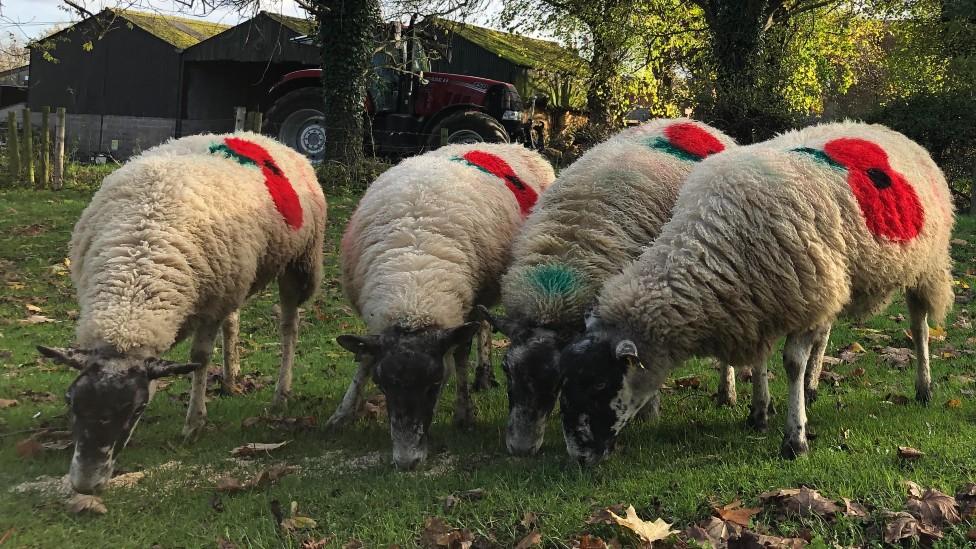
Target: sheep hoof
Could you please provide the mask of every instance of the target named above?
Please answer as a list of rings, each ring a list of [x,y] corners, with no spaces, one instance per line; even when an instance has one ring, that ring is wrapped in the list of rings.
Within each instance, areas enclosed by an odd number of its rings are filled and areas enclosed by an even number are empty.
[[[467,430],[474,427],[475,419],[473,409],[469,408],[455,410],[453,421],[454,425],[458,428]]]
[[[759,432],[766,432],[768,429],[768,415],[757,411],[751,404],[750,407],[750,412],[747,418],[746,423],[747,426]]]
[[[499,385],[498,381],[494,379],[491,371],[486,368],[477,368],[474,381],[472,385],[472,390],[478,392],[498,387]]]
[[[728,393],[721,391],[719,391],[713,395],[717,407],[734,407],[737,402],[737,395],[734,393]]]
[[[783,458],[792,460],[808,452],[809,448],[807,441],[805,439],[801,440],[791,440],[789,436],[787,436],[782,443],[780,453]]]
[[[333,429],[345,426],[352,421],[353,415],[349,414],[342,413],[336,412],[329,418],[325,424],[325,429]]]
[[[230,382],[232,383],[221,382],[221,394],[225,396],[239,396],[243,394],[241,387],[236,383]]]
[[[805,401],[807,405],[811,405],[817,400],[818,394],[817,389],[807,388],[805,391]]]
[[[931,387],[929,386],[924,387],[916,386],[916,401],[923,405],[927,405],[930,403],[932,396]]]
[[[271,408],[275,410],[282,410],[286,408],[289,394],[285,393],[276,393],[273,398],[271,404]]]
[[[190,423],[185,424],[182,433],[184,443],[190,443],[195,442],[203,431],[205,421],[201,421],[190,424]]]

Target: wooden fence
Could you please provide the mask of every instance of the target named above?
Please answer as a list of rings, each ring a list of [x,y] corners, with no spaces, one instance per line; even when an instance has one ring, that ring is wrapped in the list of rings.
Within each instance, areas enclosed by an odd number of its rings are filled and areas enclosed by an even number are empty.
[[[10,184],[15,185],[25,184],[36,189],[50,188],[56,190],[62,189],[64,181],[64,162],[66,115],[66,110],[63,106],[55,110],[56,121],[52,132],[51,107],[42,107],[40,127],[36,135],[31,110],[26,108],[22,111],[21,124],[19,128],[15,111],[8,112],[6,139],[6,160]]]

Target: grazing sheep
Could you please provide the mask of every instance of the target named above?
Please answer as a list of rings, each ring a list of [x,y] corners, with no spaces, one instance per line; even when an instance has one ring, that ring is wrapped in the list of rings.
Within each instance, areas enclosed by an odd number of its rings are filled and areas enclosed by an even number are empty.
[[[510,453],[521,455],[536,453],[543,441],[546,420],[557,399],[561,377],[557,361],[559,350],[583,331],[584,310],[591,305],[602,283],[640,255],[641,251],[657,237],[662,225],[669,219],[680,187],[694,166],[705,157],[735,146],[734,140],[706,124],[686,119],[659,119],[623,131],[590,150],[565,170],[541,199],[513,246],[511,267],[502,279],[502,299],[507,317],[489,317],[493,325],[512,341],[502,364],[508,380],[509,415],[505,442]],[[734,370],[727,366],[719,392],[719,401],[727,405],[735,402]]]
[[[498,299],[498,281],[509,260],[511,244],[538,197],[554,178],[553,169],[543,157],[523,146],[503,144],[454,145],[408,159],[381,175],[368,189],[348,224],[341,246],[342,283],[348,299],[365,322],[370,336],[343,335],[336,341],[355,354],[360,366],[341,404],[329,422],[333,426],[353,418],[362,398],[363,385],[371,372],[387,399],[395,464],[401,469],[412,469],[426,457],[428,432],[436,402],[444,381],[446,366],[453,362],[457,375],[456,423],[469,424],[474,418],[468,390],[467,363],[472,335],[482,324],[470,321],[475,304],[490,305]]]
[[[709,158],[699,165],[682,188],[673,217],[654,244],[635,262],[605,284],[598,299],[598,318],[559,356],[566,376],[560,399],[567,451],[582,463],[594,463],[609,453],[619,432],[677,364],[692,355],[711,355],[735,365],[764,364],[778,337],[787,336],[783,359],[789,382],[789,412],[782,454],[790,458],[807,451],[804,377],[812,357],[822,348],[831,324],[840,316],[871,314],[885,305],[896,290],[905,289],[918,361],[915,398],[924,403],[931,399],[927,318],[942,320],[952,301],[948,245],[955,214],[944,176],[922,147],[883,126],[848,123],[817,125]],[[752,412],[753,423],[765,423],[766,406],[761,403]]]
[[[277,277],[281,304],[282,362],[273,402],[280,405],[289,393],[298,322],[298,306],[312,296],[320,281],[326,202],[311,166],[303,156],[271,139],[253,133],[202,135],[173,140],[147,151],[108,176],[75,226],[71,243],[71,272],[80,305],[76,347],[55,349],[39,347],[40,353],[81,371],[67,392],[74,423],[75,450],[69,477],[76,491],[87,493],[99,490],[111,476],[116,456],[124,447],[154,392],[155,378],[194,371],[184,435],[194,435],[205,422],[207,368],[218,329],[224,327],[225,381],[231,388],[236,370],[237,312],[247,298]],[[191,364],[172,363],[157,358],[192,332]]]

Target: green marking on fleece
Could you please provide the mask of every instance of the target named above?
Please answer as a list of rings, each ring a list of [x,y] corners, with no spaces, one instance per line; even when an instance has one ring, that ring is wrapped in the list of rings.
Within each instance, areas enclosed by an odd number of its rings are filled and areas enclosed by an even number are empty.
[[[557,296],[568,295],[578,290],[580,286],[580,276],[576,270],[564,265],[547,264],[536,266],[527,273],[529,282],[542,293],[547,296]]]
[[[649,147],[666,153],[688,162],[700,162],[700,158],[685,151],[675,146],[663,137],[657,136],[643,141],[644,145]]]
[[[248,165],[256,165],[256,162],[252,159],[239,154],[230,149],[226,144],[222,144],[212,143],[209,148],[209,152],[212,154],[222,153],[227,158],[236,160],[239,164],[247,166]]]
[[[462,163],[470,167],[472,167],[489,175],[495,175],[483,167],[476,164],[472,163],[466,159],[460,156],[454,156],[449,159],[452,161]]]
[[[833,169],[841,171],[846,171],[843,166],[832,159],[824,152],[817,149],[806,147],[791,149],[791,151],[797,152],[811,156],[818,162],[824,164]]]

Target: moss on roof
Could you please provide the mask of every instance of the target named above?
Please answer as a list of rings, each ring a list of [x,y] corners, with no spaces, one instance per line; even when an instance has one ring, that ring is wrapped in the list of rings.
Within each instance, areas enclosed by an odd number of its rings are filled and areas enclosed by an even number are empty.
[[[230,26],[208,21],[127,10],[105,10],[144,30],[179,49],[186,49],[231,27]]]
[[[527,68],[549,70],[571,74],[578,74],[583,70],[584,62],[574,51],[553,41],[537,39],[464,23],[438,18],[433,23],[442,29],[452,32],[513,63]]]
[[[302,35],[311,35],[315,33],[315,24],[312,20],[293,17],[271,12],[264,11],[264,14],[288,28]]]

